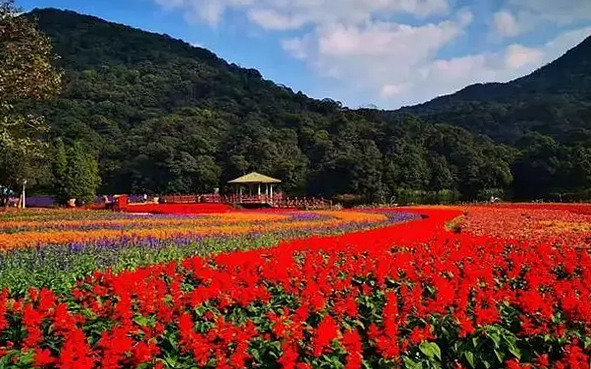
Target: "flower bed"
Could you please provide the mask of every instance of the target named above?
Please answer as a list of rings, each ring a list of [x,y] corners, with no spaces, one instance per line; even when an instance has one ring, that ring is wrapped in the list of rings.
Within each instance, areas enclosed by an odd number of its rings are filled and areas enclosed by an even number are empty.
[[[221,213],[233,211],[232,206],[226,204],[216,203],[200,203],[196,204],[145,204],[129,205],[122,209],[124,212],[133,213],[143,213],[166,214],[202,214]]]
[[[381,227],[418,218],[415,214],[392,212],[377,214],[354,212],[236,212],[220,214],[189,215],[137,215],[98,211],[59,211],[46,212],[35,211],[6,214],[0,217],[0,248],[6,251],[0,253],[0,287],[10,287],[13,293],[22,294],[30,286],[51,288],[58,291],[66,291],[74,281],[96,270],[111,268],[118,271],[154,263],[180,260],[192,256],[272,246],[283,240],[326,234],[338,234],[359,230]]]
[[[479,235],[491,235],[508,239],[531,242],[543,242],[560,244],[573,247],[588,247],[591,240],[591,205],[545,204],[516,204],[512,206],[508,204],[499,206],[465,207],[466,215],[461,225],[461,231]]]
[[[425,209],[426,219],[377,229],[287,241],[273,248],[188,258],[178,262],[161,263],[120,273],[97,272],[80,281],[61,295],[45,289],[29,291],[25,297],[14,299],[5,291],[0,297],[0,366],[76,368],[301,368],[531,368],[588,368],[591,331],[591,258],[587,250],[541,242],[519,242],[486,235],[447,232],[444,225],[463,213],[452,209]]]
[[[24,216],[8,216],[4,222],[0,223],[0,252],[52,244],[90,243],[106,241],[156,239],[165,240],[195,237],[200,238],[211,235],[240,235],[255,231],[264,232],[298,229],[320,229],[344,227],[355,225],[367,226],[380,225],[388,220],[387,215],[362,212],[337,212],[339,211],[282,213],[236,212],[217,214],[203,214],[198,216],[176,215],[133,216],[107,212],[94,213],[94,211],[76,211],[71,214],[58,210],[58,216],[50,212],[39,213],[33,212],[30,217]],[[301,214],[309,214],[309,219],[304,219]],[[59,217],[66,213],[71,219]]]

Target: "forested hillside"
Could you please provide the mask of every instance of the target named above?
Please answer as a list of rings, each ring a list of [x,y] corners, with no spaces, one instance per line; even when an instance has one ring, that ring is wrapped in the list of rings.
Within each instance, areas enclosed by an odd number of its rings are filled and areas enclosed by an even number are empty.
[[[461,126],[475,132],[486,134],[497,140],[508,143],[514,143],[528,131],[536,131],[552,137],[558,141],[568,144],[588,144],[591,140],[591,36],[579,45],[554,62],[543,67],[529,75],[507,83],[497,83],[481,84],[470,86],[452,95],[440,97],[421,105],[402,109],[407,112],[416,113],[428,121],[444,121]]]
[[[581,192],[591,187],[591,36],[557,60],[527,76],[508,83],[481,84],[470,86],[452,95],[441,97],[424,104],[402,109],[402,111],[417,115],[428,123],[444,122],[465,128],[476,134],[485,134],[497,141],[516,147],[521,152],[513,166],[515,181],[513,187],[517,195],[525,198],[542,197],[551,193],[570,192]]]
[[[263,79],[258,71],[229,64],[208,51],[162,35],[153,34],[74,13],[49,9],[35,11],[26,15],[38,21],[40,29],[52,39],[55,53],[59,55],[58,66],[65,72],[63,89],[59,98],[49,104],[30,106],[44,113],[51,125],[51,140],[62,138],[67,145],[82,140],[98,158],[103,192],[181,193],[207,192],[232,178],[253,170],[281,178],[288,193],[333,196],[339,194],[359,194],[369,201],[388,200],[413,191],[459,192],[465,200],[488,196],[492,192],[505,191],[523,198],[533,198],[560,191],[584,191],[591,182],[591,153],[585,135],[591,127],[589,97],[591,89],[589,67],[589,40],[566,58],[512,84],[470,87],[455,97],[446,97],[407,111],[350,110],[329,99],[318,101]],[[565,69],[571,71],[570,80],[557,75]],[[515,100],[523,95],[524,104]],[[424,121],[406,112],[420,115]]]

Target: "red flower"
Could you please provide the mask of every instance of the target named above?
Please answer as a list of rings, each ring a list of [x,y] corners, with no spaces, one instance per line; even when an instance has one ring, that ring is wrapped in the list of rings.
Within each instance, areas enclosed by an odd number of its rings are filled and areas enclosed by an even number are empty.
[[[330,345],[333,340],[338,338],[339,331],[337,326],[333,318],[328,314],[320,323],[317,328],[313,340],[314,344],[313,355],[317,357],[321,355],[323,350]]]
[[[40,328],[43,319],[43,315],[35,309],[34,309],[32,305],[27,305],[23,311],[23,322],[28,335],[25,339],[23,343],[26,348],[34,348],[37,344],[41,342],[42,338],[42,332]]]
[[[35,362],[34,366],[37,367],[42,367],[47,366],[52,364],[57,360],[51,354],[50,350],[37,348],[36,347],[34,356]]]
[[[345,368],[348,369],[357,369],[361,368],[362,364],[362,343],[361,338],[356,329],[352,331],[347,331],[343,336],[342,343],[345,347],[348,353],[346,360],[347,362]]]
[[[297,349],[290,344],[284,343],[282,347],[283,355],[279,358],[278,363],[285,369],[295,369],[296,367],[297,361],[299,357]]]
[[[531,365],[529,364],[519,364],[521,363],[517,360],[512,359],[505,362],[505,365],[507,369],[531,369]]]
[[[160,348],[157,346],[155,341],[150,341],[149,343],[139,342],[134,346],[132,351],[133,353],[134,360],[136,364],[141,364],[149,362],[153,360],[155,356],[160,353]]]
[[[536,360],[536,366],[543,369],[549,367],[549,359],[548,354],[543,354],[539,356],[538,356]]]
[[[409,339],[411,343],[411,344],[415,345],[428,340],[435,338],[433,334],[432,333],[432,329],[430,325],[428,325],[423,328],[415,327],[411,332]]]

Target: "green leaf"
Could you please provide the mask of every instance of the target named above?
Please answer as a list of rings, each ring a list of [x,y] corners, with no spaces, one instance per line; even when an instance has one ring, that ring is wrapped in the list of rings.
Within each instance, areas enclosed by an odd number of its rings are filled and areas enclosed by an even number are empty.
[[[143,316],[138,316],[134,318],[134,322],[143,327],[144,327],[148,326],[149,320],[147,317]]]
[[[168,356],[164,357],[164,362],[170,367],[175,368],[177,363],[176,357],[172,356]]]
[[[501,352],[495,349],[494,352],[497,358],[501,364],[504,362],[504,357],[505,355]]]
[[[500,347],[501,339],[500,335],[496,332],[492,332],[489,336],[494,343],[495,348],[499,348]]]
[[[404,359],[404,364],[405,368],[410,369],[422,369],[422,363],[418,363],[406,356],[404,356],[403,361]]]
[[[429,358],[434,358],[435,354],[432,349],[428,342],[423,342],[419,347],[420,351]]]
[[[253,348],[253,349],[250,350],[250,353],[254,360],[260,362],[260,355],[258,350]]]
[[[521,359],[521,353],[519,349],[517,348],[515,344],[508,344],[508,349],[510,353],[514,355],[517,359]]]
[[[440,361],[441,359],[441,351],[439,347],[436,343],[432,342],[423,342],[419,347],[420,351],[424,354],[429,358],[432,359],[436,356]]]
[[[21,355],[19,363],[23,364],[27,366],[34,363],[35,362],[34,355],[35,355],[33,350]]]
[[[467,351],[463,354],[467,361],[469,365],[473,368],[475,368],[474,358],[474,354],[472,352],[468,351]]]
[[[365,325],[359,320],[355,320],[354,323],[354,325],[358,325],[362,330],[365,330]]]
[[[440,360],[442,359],[441,352],[441,350],[437,344],[433,342],[432,345],[432,347],[435,353],[435,356]]]

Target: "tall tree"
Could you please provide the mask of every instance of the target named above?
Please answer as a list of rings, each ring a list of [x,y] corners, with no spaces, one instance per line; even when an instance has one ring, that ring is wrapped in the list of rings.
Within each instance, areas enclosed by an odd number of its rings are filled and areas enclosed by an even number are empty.
[[[59,89],[61,76],[52,66],[53,56],[49,39],[38,31],[34,23],[23,17],[19,16],[13,0],[0,0],[0,158],[0,186],[16,190],[26,180],[35,180],[31,176],[37,172],[31,169],[35,162],[44,156],[46,146],[41,137],[49,129],[42,116],[37,115],[25,108],[27,101],[51,98]]]
[[[96,191],[101,182],[98,166],[98,162],[95,156],[91,153],[86,145],[77,140],[67,151],[67,166],[63,182],[64,186],[63,190],[67,197],[76,199],[85,203],[93,202],[96,198]]]
[[[59,203],[65,203],[68,199],[68,195],[66,192],[66,177],[68,169],[67,153],[65,145],[62,139],[58,138],[52,146],[51,149],[51,170],[53,178],[52,191]]]

